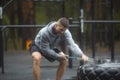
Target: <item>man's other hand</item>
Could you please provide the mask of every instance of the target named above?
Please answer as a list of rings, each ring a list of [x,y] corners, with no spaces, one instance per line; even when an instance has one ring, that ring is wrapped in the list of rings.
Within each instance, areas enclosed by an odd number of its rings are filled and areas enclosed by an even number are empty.
[[[82,56],[82,60],[84,61],[88,61],[89,58],[84,54]]]

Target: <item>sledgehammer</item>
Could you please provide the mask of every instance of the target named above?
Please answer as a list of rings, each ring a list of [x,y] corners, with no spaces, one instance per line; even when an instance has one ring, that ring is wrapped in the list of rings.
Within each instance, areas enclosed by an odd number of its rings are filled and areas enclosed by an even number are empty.
[[[79,57],[67,56],[65,56],[69,59],[75,59],[81,61],[83,61],[84,63],[83,59]],[[84,62],[86,62],[90,63],[94,63],[96,61],[94,59],[89,57],[87,61]]]

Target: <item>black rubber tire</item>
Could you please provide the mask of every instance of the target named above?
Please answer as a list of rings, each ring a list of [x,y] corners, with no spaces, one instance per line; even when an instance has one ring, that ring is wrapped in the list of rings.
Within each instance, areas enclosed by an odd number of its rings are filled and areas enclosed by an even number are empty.
[[[77,76],[77,80],[120,80],[120,63],[105,63],[103,64],[88,65],[84,65],[79,67],[78,69]]]

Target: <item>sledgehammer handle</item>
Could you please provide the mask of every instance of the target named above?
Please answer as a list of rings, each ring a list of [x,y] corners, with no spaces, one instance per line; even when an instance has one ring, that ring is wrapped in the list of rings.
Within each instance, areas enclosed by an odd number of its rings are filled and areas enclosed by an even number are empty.
[[[82,58],[78,57],[77,57],[65,56],[69,59],[77,59],[75,60],[83,61]],[[94,59],[89,57],[87,62],[92,62],[93,64],[94,60]]]

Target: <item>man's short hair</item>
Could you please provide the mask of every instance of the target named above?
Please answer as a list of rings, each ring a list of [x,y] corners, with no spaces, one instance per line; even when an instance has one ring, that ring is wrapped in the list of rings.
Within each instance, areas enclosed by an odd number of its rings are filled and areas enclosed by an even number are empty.
[[[67,18],[63,17],[61,18],[57,21],[61,23],[60,24],[66,28],[69,28],[69,20]]]

